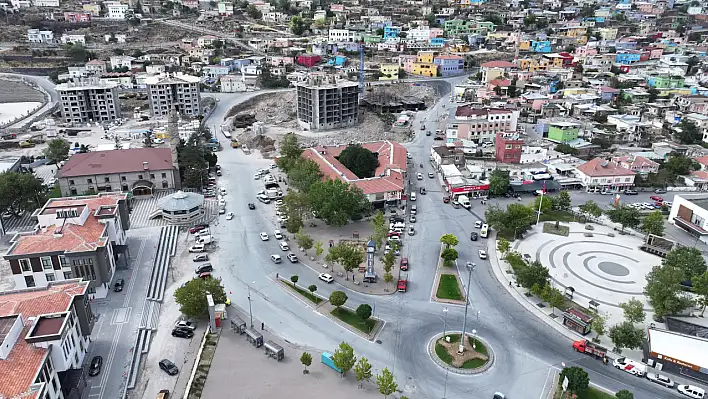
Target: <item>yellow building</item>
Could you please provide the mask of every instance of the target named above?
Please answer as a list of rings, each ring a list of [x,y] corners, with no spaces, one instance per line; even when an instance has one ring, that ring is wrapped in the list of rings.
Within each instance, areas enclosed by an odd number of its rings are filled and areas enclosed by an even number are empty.
[[[600,28],[599,31],[600,35],[603,40],[614,40],[617,38],[618,30],[617,28]]]
[[[529,40],[524,40],[519,42],[519,50],[522,51],[529,51],[531,48],[531,41]]]
[[[466,53],[470,51],[470,47],[467,45],[462,43],[459,43],[455,44],[449,48],[449,51],[453,53]]]
[[[437,70],[438,66],[434,63],[414,62],[412,66],[412,74],[415,75],[430,77],[437,77]]]
[[[417,55],[417,62],[420,63],[428,63],[432,64],[434,62],[434,58],[437,52],[433,51],[419,51]]]
[[[379,80],[393,80],[398,79],[398,74],[400,68],[398,64],[382,64],[380,67],[380,72],[382,76],[379,77]]]
[[[563,66],[563,57],[557,54],[546,54],[542,57],[544,57],[541,61],[541,63],[545,63],[549,64],[548,67],[553,68],[562,68]]]
[[[82,9],[83,7],[83,11],[90,13],[93,16],[98,17],[100,14],[101,10],[101,6],[98,4],[83,4]]]
[[[580,26],[579,27],[575,27],[567,28],[565,31],[565,36],[570,37],[578,38],[581,37],[586,34],[588,28]]]

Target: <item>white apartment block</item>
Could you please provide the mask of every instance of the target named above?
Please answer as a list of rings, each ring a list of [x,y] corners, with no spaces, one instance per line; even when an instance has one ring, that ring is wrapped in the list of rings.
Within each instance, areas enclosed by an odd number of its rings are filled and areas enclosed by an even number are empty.
[[[345,42],[354,42],[358,40],[360,36],[359,32],[346,29],[330,29],[328,35],[329,41],[330,43]]]
[[[65,33],[61,36],[60,40],[62,44],[78,44],[85,45],[86,43],[85,35],[83,34],[69,34]]]
[[[61,5],[60,4],[59,0],[33,0],[32,3],[34,7],[58,7]]]
[[[76,83],[73,82],[56,85],[56,89],[59,94],[62,107],[62,116],[65,121],[69,123],[104,122],[109,122],[121,117],[117,86],[119,85],[112,82],[90,80]]]
[[[243,92],[247,90],[246,84],[243,79],[240,75],[229,75],[220,77],[220,84],[221,92],[229,93],[238,92]]]
[[[406,39],[416,41],[427,41],[431,38],[431,33],[430,29],[426,29],[414,28],[416,29],[411,29],[407,31],[407,34]]]
[[[33,43],[54,43],[54,34],[51,30],[28,29],[27,34],[28,42]]]
[[[148,96],[152,113],[155,116],[164,116],[168,115],[173,106],[177,106],[177,110],[183,115],[192,116],[197,116],[201,114],[199,85],[200,81],[198,77],[180,73],[172,74],[159,75],[147,78],[145,82],[148,88]]]
[[[126,20],[126,15],[129,9],[129,6],[116,1],[110,1],[108,2],[104,2],[104,6],[106,7],[107,11],[106,18],[112,20]]]
[[[133,68],[132,67],[132,62],[135,61],[135,58],[130,56],[111,56],[110,59],[110,67],[113,69],[121,68],[125,67],[129,69]]]

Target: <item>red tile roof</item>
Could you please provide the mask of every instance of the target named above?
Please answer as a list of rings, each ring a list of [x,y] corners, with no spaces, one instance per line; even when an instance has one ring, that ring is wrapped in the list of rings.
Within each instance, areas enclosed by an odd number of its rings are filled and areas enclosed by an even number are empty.
[[[498,61],[492,61],[481,64],[481,67],[486,68],[513,68],[517,67],[517,65],[513,63],[506,61],[496,60]]]
[[[495,79],[489,82],[489,84],[493,86],[507,87],[510,86],[511,82],[511,80],[505,79]]]
[[[655,167],[659,165],[658,163],[641,156],[626,155],[628,156],[625,156],[613,158],[613,161],[621,163],[628,163],[632,167],[642,168],[646,166]]]
[[[635,172],[620,166],[614,163],[601,158],[596,158],[576,168],[587,176],[594,177],[617,176],[630,176],[635,175]]]
[[[102,151],[79,153],[71,156],[64,166],[56,174],[57,178],[75,177],[95,175],[138,172],[144,170],[143,162],[148,162],[148,166],[149,170],[167,170],[173,168],[171,150],[168,148],[136,148],[132,149]]]
[[[27,391],[43,364],[48,353],[48,349],[40,348],[28,343],[24,339],[30,327],[29,318],[41,315],[68,311],[75,295],[83,295],[88,287],[88,282],[72,280],[67,282],[50,283],[47,287],[40,289],[13,291],[0,293],[0,317],[21,314],[26,326],[21,333],[6,359],[0,361],[0,396],[10,398]],[[33,395],[24,398],[29,399],[37,396]]]
[[[702,165],[707,166],[708,166],[708,156],[704,156],[702,157],[701,157],[694,159]]]

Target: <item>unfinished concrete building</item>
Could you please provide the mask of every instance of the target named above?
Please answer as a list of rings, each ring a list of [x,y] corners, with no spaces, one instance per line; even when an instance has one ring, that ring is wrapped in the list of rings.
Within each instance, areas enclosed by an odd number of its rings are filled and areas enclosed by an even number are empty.
[[[201,114],[199,83],[199,77],[179,73],[174,74],[163,74],[149,77],[145,80],[148,90],[148,95],[150,106],[153,116],[167,116],[175,105],[178,112],[182,115],[195,117]]]
[[[89,79],[76,82],[63,83],[56,86],[56,90],[60,97],[62,116],[65,122],[72,123],[99,122],[109,122],[121,117],[119,98],[118,95],[118,83],[107,81],[101,81],[97,79]]]
[[[309,76],[304,82],[296,83],[297,93],[297,115],[299,124],[306,130],[323,130],[350,127],[358,124],[359,114],[359,88],[357,82],[343,81],[337,82],[333,76]]]

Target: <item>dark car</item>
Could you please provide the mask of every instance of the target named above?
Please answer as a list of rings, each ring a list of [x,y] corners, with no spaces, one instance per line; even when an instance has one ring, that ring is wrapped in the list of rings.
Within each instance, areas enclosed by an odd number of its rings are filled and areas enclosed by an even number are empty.
[[[213,271],[213,267],[210,263],[206,263],[201,265],[195,269],[195,274],[199,274]]]
[[[124,283],[124,279],[118,279],[114,284],[114,292],[121,292],[123,289]]]
[[[167,359],[162,359],[159,363],[159,367],[168,374],[172,376],[173,376],[179,373],[179,370],[176,365]]]
[[[177,337],[191,339],[194,335],[194,334],[191,330],[184,328],[174,328],[172,331],[172,335],[173,337]]]
[[[89,376],[95,376],[99,374],[101,370],[103,360],[101,356],[94,356],[91,361],[89,368]]]
[[[426,136],[430,136],[431,134],[430,130],[429,132],[428,130],[426,133]]]
[[[189,231],[192,235],[193,234],[206,228],[210,226],[206,225],[197,225],[189,229]]]
[[[400,263],[400,269],[404,271],[407,271],[409,265],[407,257],[402,257]]]
[[[250,210],[254,210],[255,208],[255,204],[251,203],[248,203],[248,207]]]
[[[420,194],[424,195],[427,194],[426,188],[424,187],[420,187],[419,190]]]
[[[470,239],[473,241],[477,241],[478,237],[478,234],[476,232],[472,232],[470,236]]]

